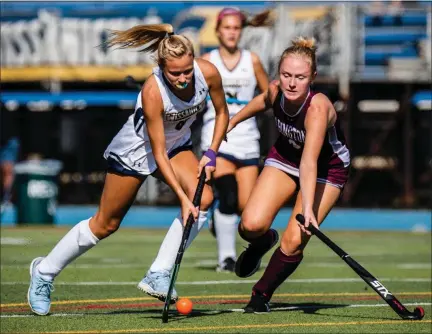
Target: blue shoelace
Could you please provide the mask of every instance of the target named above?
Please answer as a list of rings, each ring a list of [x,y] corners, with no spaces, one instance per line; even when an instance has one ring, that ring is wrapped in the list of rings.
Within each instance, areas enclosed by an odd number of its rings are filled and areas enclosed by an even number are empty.
[[[49,300],[51,292],[54,291],[54,287],[52,283],[52,282],[47,281],[39,277],[38,276],[36,283],[36,289],[35,293],[36,295],[44,297]]]

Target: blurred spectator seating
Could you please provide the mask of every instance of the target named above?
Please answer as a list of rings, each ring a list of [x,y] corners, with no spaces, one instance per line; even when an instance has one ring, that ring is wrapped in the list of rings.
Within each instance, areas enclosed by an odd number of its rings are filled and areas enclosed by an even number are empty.
[[[375,1],[370,7],[365,9],[361,20],[364,24],[360,28],[363,32],[360,43],[364,45],[362,57],[364,62],[366,75],[373,76],[388,76],[395,79],[405,78],[410,75],[416,78],[423,75],[425,79],[430,79],[430,71],[425,70],[430,67],[430,54],[428,57],[428,50],[430,50],[430,36],[427,31],[428,27],[428,7],[420,4],[406,4],[406,2],[396,1],[385,2],[379,1]]]

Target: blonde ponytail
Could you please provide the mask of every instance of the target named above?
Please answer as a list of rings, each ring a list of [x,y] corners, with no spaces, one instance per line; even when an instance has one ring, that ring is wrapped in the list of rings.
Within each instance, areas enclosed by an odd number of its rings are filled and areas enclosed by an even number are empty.
[[[193,46],[189,39],[182,35],[175,35],[171,24],[153,24],[151,25],[142,25],[136,26],[124,31],[112,31],[109,39],[106,44],[109,48],[118,45],[120,49],[131,48],[139,48],[148,45],[139,51],[148,53],[157,51],[157,56],[156,58],[158,65],[163,66],[168,57],[179,58],[186,54],[191,54],[194,58],[194,53]]]
[[[292,40],[291,46],[284,50],[279,61],[278,69],[280,70],[281,62],[289,55],[297,55],[305,57],[309,59],[311,67],[312,73],[315,73],[317,68],[316,59],[316,42],[314,38],[308,38],[299,36]]]
[[[295,48],[302,49],[308,49],[312,52],[315,52],[316,48],[315,43],[316,45],[316,42],[314,38],[306,38],[301,36],[297,36],[292,42],[292,46]]]
[[[107,43],[107,47],[112,47],[118,44],[120,49],[131,48],[138,48],[152,42],[154,42],[141,50],[138,51],[143,52],[153,52],[157,50],[159,45],[163,39],[169,36],[169,34],[173,34],[173,27],[169,24],[155,24],[151,25],[140,25],[136,26],[124,31],[112,31],[109,39]]]

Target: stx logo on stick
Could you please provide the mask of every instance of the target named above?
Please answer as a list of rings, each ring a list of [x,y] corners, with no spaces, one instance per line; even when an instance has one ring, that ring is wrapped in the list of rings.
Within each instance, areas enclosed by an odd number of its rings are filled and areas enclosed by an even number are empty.
[[[388,294],[389,295],[392,296],[392,294],[377,280],[371,282],[372,286],[376,288],[383,297],[386,298]]]

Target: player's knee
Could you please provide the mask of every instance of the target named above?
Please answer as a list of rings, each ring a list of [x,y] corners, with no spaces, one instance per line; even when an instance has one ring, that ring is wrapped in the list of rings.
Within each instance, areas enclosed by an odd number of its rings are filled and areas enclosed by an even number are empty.
[[[242,235],[242,231],[246,236],[250,236],[257,237],[264,234],[267,230],[266,226],[262,223],[258,217],[249,211],[244,211],[241,217],[241,220],[239,228],[240,235]]]
[[[213,193],[210,187],[208,186],[207,185],[204,189],[201,200],[200,209],[200,210],[205,211],[207,211],[211,205],[213,201]]]
[[[219,204],[218,208],[221,213],[226,214],[234,214],[238,213],[238,188],[236,179],[234,174],[227,174],[229,175],[224,175],[214,180],[215,187],[218,193]]]
[[[303,242],[300,234],[289,234],[285,232],[282,237],[281,242],[281,248],[284,253],[289,256],[300,255],[303,253]]]
[[[99,211],[93,218],[92,231],[95,235],[97,238],[101,239],[105,238],[117,231],[120,225],[121,221],[121,219],[116,217],[107,217],[102,214]]]

